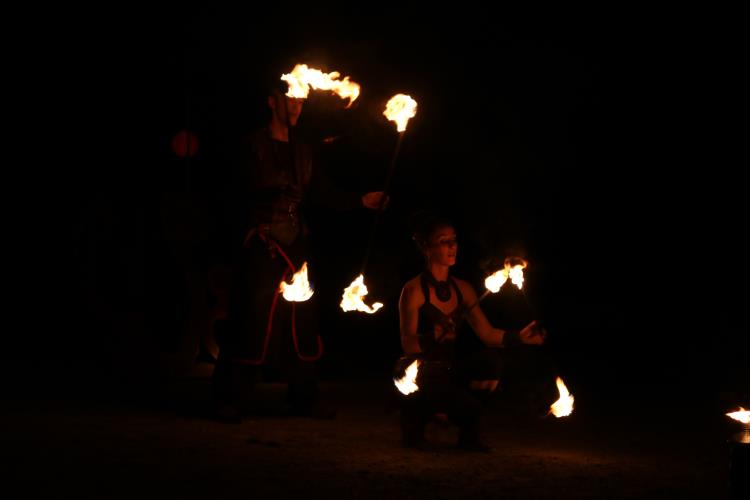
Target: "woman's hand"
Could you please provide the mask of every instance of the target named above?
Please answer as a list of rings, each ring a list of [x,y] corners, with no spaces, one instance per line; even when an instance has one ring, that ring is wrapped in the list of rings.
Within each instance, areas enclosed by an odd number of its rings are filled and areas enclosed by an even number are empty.
[[[532,345],[539,345],[543,344],[546,338],[546,330],[538,324],[536,320],[533,320],[519,332],[519,338],[522,343]]]

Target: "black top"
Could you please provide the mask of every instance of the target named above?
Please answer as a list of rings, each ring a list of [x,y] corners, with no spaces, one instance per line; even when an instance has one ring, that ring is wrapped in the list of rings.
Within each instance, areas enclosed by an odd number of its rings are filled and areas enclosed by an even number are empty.
[[[424,272],[420,278],[421,285],[425,300],[424,304],[419,308],[418,315],[417,333],[424,359],[431,361],[451,362],[454,356],[454,338],[448,337],[448,333],[455,333],[462,319],[463,313],[463,297],[458,286],[452,278],[448,278],[450,285],[456,292],[458,305],[450,314],[446,314],[430,301],[429,279]]]

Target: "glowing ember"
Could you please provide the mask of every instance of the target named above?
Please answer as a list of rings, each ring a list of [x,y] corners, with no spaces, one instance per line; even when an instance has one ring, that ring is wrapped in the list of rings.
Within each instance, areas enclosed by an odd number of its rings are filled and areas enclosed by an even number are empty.
[[[419,360],[415,360],[406,369],[404,377],[400,379],[394,379],[394,383],[400,392],[405,395],[411,394],[417,391],[419,388],[416,383],[416,379],[418,372]]]
[[[383,304],[378,302],[374,303],[371,307],[363,302],[363,297],[367,295],[368,291],[361,273],[344,291],[340,306],[344,312],[355,311],[365,312],[370,314],[374,313],[384,306]]]
[[[725,414],[735,420],[740,422],[744,424],[750,424],[750,411],[746,410],[740,406],[738,411]]]
[[[560,398],[550,406],[550,412],[557,418],[568,416],[572,413],[573,409],[574,397],[569,393],[567,388],[561,378],[557,376],[556,383],[560,396]]]
[[[307,98],[309,93],[310,87],[314,89],[333,91],[343,99],[349,99],[348,108],[356,100],[360,93],[360,85],[350,80],[348,76],[339,81],[340,73],[335,71],[330,73],[324,73],[320,70],[314,68],[310,68],[305,64],[297,64],[290,74],[282,74],[281,79],[289,84],[289,89],[286,96],[296,98]]]
[[[509,258],[505,258],[504,267],[485,279],[485,287],[493,293],[497,293],[510,277],[511,282],[521,290],[523,286],[524,278],[523,270],[527,267],[527,262],[523,259],[516,259],[519,263],[511,265],[512,260]]]
[[[308,278],[307,264],[305,261],[301,268],[293,276],[290,284],[282,280],[279,285],[279,289],[286,300],[292,302],[303,302],[309,300],[312,296],[314,292],[310,286]]]
[[[406,130],[408,120],[416,115],[417,102],[408,95],[400,94],[396,94],[387,102],[384,114],[388,120],[396,123],[398,132],[402,132]]]

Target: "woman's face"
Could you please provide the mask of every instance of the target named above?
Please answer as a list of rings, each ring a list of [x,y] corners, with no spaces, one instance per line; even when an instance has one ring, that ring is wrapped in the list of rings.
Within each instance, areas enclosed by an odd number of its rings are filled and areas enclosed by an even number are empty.
[[[427,246],[424,251],[429,263],[450,266],[454,265],[456,261],[457,247],[457,243],[456,234],[454,228],[450,226],[443,226],[434,231],[431,235],[428,241]]]

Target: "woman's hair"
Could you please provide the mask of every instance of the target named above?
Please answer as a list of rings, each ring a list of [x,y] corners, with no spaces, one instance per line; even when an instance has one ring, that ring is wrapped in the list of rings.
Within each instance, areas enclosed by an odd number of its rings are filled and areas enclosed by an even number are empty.
[[[428,246],[430,238],[438,229],[446,227],[453,227],[453,223],[447,217],[437,214],[422,211],[416,213],[411,216],[411,224],[412,238],[420,251],[425,249]]]

